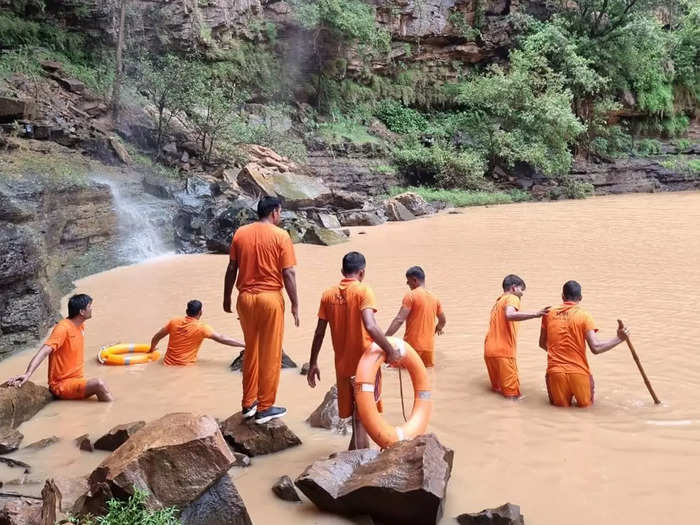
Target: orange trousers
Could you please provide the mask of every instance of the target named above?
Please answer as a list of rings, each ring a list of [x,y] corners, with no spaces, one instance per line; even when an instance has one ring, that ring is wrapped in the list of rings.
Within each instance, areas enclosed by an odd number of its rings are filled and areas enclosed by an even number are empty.
[[[577,407],[586,407],[593,404],[594,396],[594,384],[593,377],[589,375],[580,373],[566,373],[550,372],[545,375],[548,393],[551,404],[562,407],[571,407],[573,398],[575,398]]]
[[[503,396],[516,398],[520,396],[518,371],[516,359],[504,357],[484,357],[492,387],[494,391],[502,394]]]
[[[237,310],[244,336],[245,346],[242,371],[243,393],[242,405],[248,407],[258,401],[257,411],[264,411],[271,407],[275,400],[279,384],[284,326],[284,300],[280,290],[253,294],[245,292],[238,295]]]

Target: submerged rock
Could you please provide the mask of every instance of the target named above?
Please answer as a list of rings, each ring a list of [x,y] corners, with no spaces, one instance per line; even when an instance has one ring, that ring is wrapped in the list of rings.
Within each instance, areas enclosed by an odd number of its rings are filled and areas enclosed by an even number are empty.
[[[195,501],[183,508],[180,518],[181,525],[253,525],[244,503],[237,490],[232,480],[228,474],[224,474],[218,481],[199,496]]]
[[[230,367],[231,371],[241,371],[243,364],[244,351],[241,351],[231,364]],[[296,368],[297,364],[284,352],[282,352],[281,364],[281,368]]]
[[[348,419],[341,419],[339,416],[337,398],[337,385],[332,385],[326,394],[322,402],[306,420],[312,427],[323,428],[336,431],[343,434],[348,433]]]
[[[115,426],[103,436],[94,442],[93,447],[97,450],[114,451],[118,448],[139,430],[146,425],[145,421],[139,421]]]
[[[442,515],[446,490],[452,467],[453,451],[442,446],[433,434],[427,434],[408,441],[398,442],[382,452],[370,449],[340,452],[325,460],[318,461],[309,466],[295,481],[296,486],[321,510],[346,515],[357,515],[366,514],[381,522],[411,525],[423,525],[437,522]]]
[[[277,482],[272,486],[272,491],[281,499],[286,501],[295,502],[302,502],[298,495],[294,486],[291,479],[286,475],[279,477]]]
[[[485,509],[478,513],[467,513],[459,515],[456,519],[462,525],[524,525],[524,517],[520,512],[520,506],[509,503],[507,503],[495,509]]]
[[[6,454],[18,449],[24,435],[16,429],[6,427],[4,428],[0,428],[0,454]]]
[[[240,412],[233,415],[221,423],[221,432],[234,451],[242,453],[252,457],[267,454],[300,445],[301,441],[287,426],[281,419],[275,419],[265,424],[256,424],[253,418],[245,420]]]
[[[61,439],[56,436],[50,436],[50,437],[42,439],[25,446],[24,449],[39,450],[46,448],[51,445],[57,443]]]
[[[21,387],[0,386],[0,420],[3,426],[15,428],[24,422],[30,419],[40,410],[53,399],[51,392],[46,388],[28,381]]]
[[[91,442],[88,434],[84,434],[74,439],[74,441],[80,450],[92,452],[93,450],[93,446]]]

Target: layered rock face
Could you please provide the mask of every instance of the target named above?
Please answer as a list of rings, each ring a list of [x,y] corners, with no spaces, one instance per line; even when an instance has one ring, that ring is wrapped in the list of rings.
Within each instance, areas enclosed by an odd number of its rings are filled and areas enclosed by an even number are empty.
[[[116,232],[116,219],[108,186],[93,182],[56,184],[39,178],[25,177],[18,179],[4,178],[0,184],[0,245],[4,248],[0,254],[0,356],[43,335],[53,320],[62,290],[58,289],[62,281],[75,276],[70,268],[71,262],[92,248],[96,248],[108,242]]]

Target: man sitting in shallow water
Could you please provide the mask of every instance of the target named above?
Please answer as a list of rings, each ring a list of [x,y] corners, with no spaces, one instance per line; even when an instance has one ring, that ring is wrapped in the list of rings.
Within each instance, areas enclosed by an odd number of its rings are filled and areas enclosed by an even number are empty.
[[[12,378],[7,381],[7,385],[20,387],[27,381],[47,356],[49,357],[48,378],[50,391],[58,398],[72,400],[89,398],[93,395],[97,396],[98,400],[105,402],[112,401],[112,395],[101,378],[85,379],[84,374],[84,322],[92,317],[92,298],[85,294],[72,295],[68,302],[68,318],[60,321],[53,329],[48,339],[31,360],[24,374]]]
[[[202,303],[198,300],[190,300],[187,305],[185,317],[173,318],[152,337],[150,351],[154,351],[157,345],[164,337],[169,336],[168,347],[163,361],[165,365],[180,366],[189,365],[196,362],[199,350],[203,339],[208,338],[222,344],[234,347],[245,347],[244,342],[216,333],[211,326],[202,322]]]

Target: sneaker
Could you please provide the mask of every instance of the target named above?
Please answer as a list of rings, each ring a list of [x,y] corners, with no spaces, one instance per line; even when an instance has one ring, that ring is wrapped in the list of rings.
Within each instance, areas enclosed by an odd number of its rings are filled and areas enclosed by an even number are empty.
[[[243,406],[242,408],[242,412],[243,416],[245,419],[249,419],[256,415],[258,402],[256,400],[251,406],[247,407]]]
[[[284,416],[287,412],[286,408],[273,406],[266,410],[259,412],[255,413],[255,422],[258,424],[263,424],[268,422],[274,419]]]

